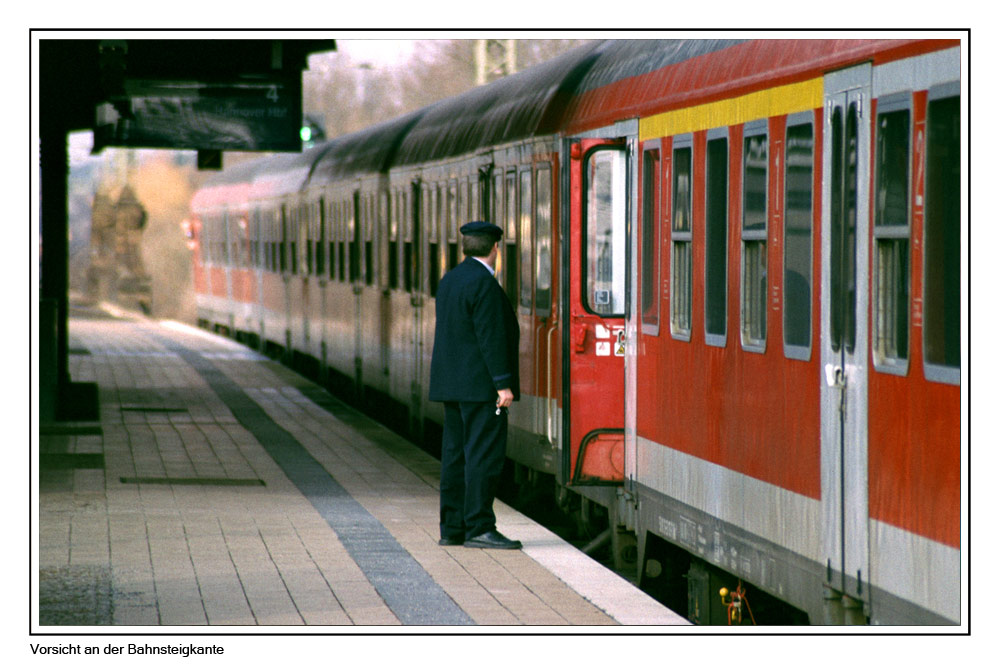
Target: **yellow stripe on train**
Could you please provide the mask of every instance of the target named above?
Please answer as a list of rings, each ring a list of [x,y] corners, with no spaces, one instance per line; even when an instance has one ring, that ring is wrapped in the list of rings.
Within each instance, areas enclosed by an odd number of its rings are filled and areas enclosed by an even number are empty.
[[[748,121],[810,110],[821,107],[823,102],[823,78],[817,78],[806,81],[772,88],[729,99],[662,113],[639,120],[639,140],[678,135],[719,127],[741,124]]]

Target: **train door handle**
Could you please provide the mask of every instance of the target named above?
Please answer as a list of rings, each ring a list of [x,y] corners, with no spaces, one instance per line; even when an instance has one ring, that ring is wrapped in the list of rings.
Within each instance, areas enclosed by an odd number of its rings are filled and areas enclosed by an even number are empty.
[[[829,387],[844,388],[846,385],[846,381],[843,369],[840,365],[828,364],[825,367],[826,380]]]

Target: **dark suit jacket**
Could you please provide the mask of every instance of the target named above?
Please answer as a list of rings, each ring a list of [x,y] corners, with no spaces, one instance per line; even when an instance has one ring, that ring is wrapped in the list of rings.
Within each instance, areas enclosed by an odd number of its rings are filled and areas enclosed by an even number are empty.
[[[439,283],[436,299],[436,326],[431,366],[429,399],[433,401],[466,401],[495,402],[498,390],[508,388],[519,398],[518,354],[519,350],[519,328],[516,317],[500,285],[485,266],[472,257],[468,257],[445,275]]]

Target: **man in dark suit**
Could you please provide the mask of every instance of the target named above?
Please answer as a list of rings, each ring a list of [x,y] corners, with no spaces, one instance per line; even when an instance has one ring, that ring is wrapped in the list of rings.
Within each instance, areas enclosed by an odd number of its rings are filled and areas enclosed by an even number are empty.
[[[440,544],[502,549],[519,549],[522,543],[506,538],[497,531],[493,505],[506,453],[507,407],[519,397],[518,357],[519,329],[515,314],[494,274],[502,230],[493,224],[477,221],[461,226],[464,261],[443,276],[439,284],[436,299],[436,326],[431,366],[429,399],[444,402],[444,425],[441,458]]]

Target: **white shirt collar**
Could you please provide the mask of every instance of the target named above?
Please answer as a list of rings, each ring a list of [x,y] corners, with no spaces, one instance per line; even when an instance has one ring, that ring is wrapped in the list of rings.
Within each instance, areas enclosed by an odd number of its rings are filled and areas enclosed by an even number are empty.
[[[478,261],[488,269],[491,275],[495,276],[496,272],[494,268],[489,265],[484,259],[480,257],[475,256],[471,257]]]

